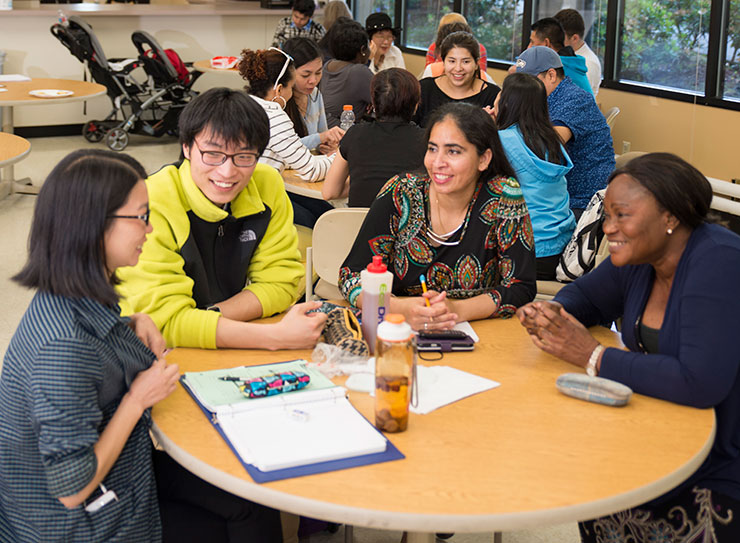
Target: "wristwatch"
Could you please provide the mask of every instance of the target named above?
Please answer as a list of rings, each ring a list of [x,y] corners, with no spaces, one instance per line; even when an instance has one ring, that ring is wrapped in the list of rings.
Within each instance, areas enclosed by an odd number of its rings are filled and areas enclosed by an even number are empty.
[[[596,377],[598,375],[597,362],[598,362],[600,353],[604,350],[604,346],[600,344],[595,347],[590,356],[587,364],[585,369],[588,376],[592,377]]]

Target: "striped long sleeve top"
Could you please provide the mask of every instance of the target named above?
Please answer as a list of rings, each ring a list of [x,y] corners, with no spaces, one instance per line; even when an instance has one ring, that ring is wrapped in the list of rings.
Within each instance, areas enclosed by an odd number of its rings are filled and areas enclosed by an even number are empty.
[[[270,138],[268,144],[259,161],[274,167],[282,172],[285,168],[294,169],[303,180],[311,182],[320,181],[324,179],[333,160],[334,155],[328,156],[311,154],[310,150],[303,144],[294,129],[293,123],[277,102],[267,101],[253,95],[251,96],[261,105],[268,115],[270,126]]]

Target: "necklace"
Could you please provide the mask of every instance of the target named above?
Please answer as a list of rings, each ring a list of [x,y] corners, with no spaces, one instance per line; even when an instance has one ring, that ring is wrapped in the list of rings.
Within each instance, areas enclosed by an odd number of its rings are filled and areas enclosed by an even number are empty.
[[[466,219],[468,215],[469,205],[465,209],[465,214],[462,219],[456,227],[450,231],[444,234],[438,234],[432,229],[430,212],[430,219],[426,229],[428,235],[433,242],[441,245],[450,246],[454,246],[459,244],[462,238],[462,234],[458,240],[452,242],[447,241],[453,236],[462,229],[466,222]],[[446,229],[442,219],[439,203],[439,199],[435,195],[435,204],[439,225],[444,229]]]

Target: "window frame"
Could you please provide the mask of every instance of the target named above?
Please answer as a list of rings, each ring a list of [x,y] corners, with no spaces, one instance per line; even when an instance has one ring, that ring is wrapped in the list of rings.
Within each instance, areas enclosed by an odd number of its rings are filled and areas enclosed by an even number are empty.
[[[669,90],[648,84],[630,83],[616,79],[621,57],[621,43],[618,38],[623,24],[625,0],[608,0],[607,10],[606,31],[602,87],[609,89],[732,110],[740,111],[740,100],[723,98],[723,93],[727,47],[727,31],[729,20],[730,0],[711,0],[706,76],[703,93],[697,94],[687,91]],[[535,0],[524,0],[522,38],[521,49],[526,48],[529,42],[529,34],[527,26],[533,24],[534,6]],[[402,30],[398,46],[404,53],[423,55],[427,52],[425,48],[406,45],[406,32]],[[395,0],[394,21],[405,21],[406,0]],[[488,67],[506,71],[513,63],[488,59]],[[462,14],[465,2],[474,0],[453,0],[453,10]]]

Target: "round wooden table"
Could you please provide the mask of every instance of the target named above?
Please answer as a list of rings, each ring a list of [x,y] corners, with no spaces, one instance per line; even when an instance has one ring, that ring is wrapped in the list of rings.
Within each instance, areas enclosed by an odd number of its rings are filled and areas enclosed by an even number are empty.
[[[425,415],[410,415],[408,431],[387,436],[407,457],[401,460],[256,485],[196,404],[181,387],[153,409],[153,431],[162,446],[179,463],[202,478],[230,492],[285,511],[351,525],[409,531],[409,542],[434,541],[434,532],[500,532],[589,519],[644,503],[681,483],[700,466],[712,446],[715,431],[713,410],[699,410],[635,394],[626,407],[614,408],[581,401],[560,394],[554,386],[559,374],[580,370],[537,349],[516,319],[473,322],[481,341],[471,353],[447,353],[441,361],[419,363],[448,365],[501,382],[498,388],[462,400]],[[176,349],[167,357],[184,371],[204,370],[311,357],[308,351],[253,351]],[[352,392],[349,399],[371,421],[374,401],[368,394]],[[593,332],[606,345],[618,345],[618,337],[602,327]]]
[[[23,81],[3,82],[3,86],[8,90],[0,93],[0,105],[3,109],[2,132],[12,134],[14,129],[14,115],[13,110],[14,106],[46,105],[82,101],[104,94],[106,90],[105,86],[95,83],[75,80],[44,78],[34,78],[29,81]],[[21,193],[34,194],[38,193],[38,187],[30,184],[30,179],[15,180],[13,168],[12,163],[3,169],[1,181],[9,183],[11,193]],[[63,97],[41,98],[30,95],[29,91],[47,89],[68,90],[74,93],[69,96]]]
[[[0,168],[6,169],[27,156],[31,150],[31,145],[29,141],[21,137],[0,131]],[[20,192],[37,193],[39,188],[12,180],[12,171],[9,176],[8,189],[10,194]],[[4,181],[0,190],[0,194],[7,195]]]
[[[11,165],[21,160],[30,152],[31,146],[29,141],[21,137],[11,134],[0,132],[0,167]]]

